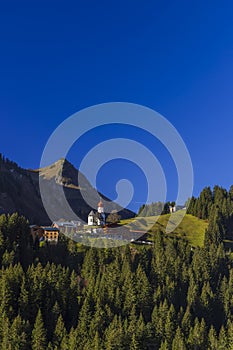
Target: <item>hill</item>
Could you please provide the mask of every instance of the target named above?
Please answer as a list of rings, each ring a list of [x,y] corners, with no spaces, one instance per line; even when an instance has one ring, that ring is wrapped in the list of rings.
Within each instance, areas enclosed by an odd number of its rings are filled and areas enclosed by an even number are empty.
[[[0,213],[11,213],[16,212],[27,217],[31,223],[43,224],[46,225],[52,223],[44,208],[41,198],[39,188],[39,178],[42,182],[49,194],[49,198],[55,210],[55,220],[61,219],[70,220],[75,219],[75,217],[67,217],[65,210],[57,195],[61,186],[62,186],[67,200],[73,211],[81,218],[86,221],[88,214],[92,208],[83,200],[78,181],[79,175],[82,180],[81,182],[84,187],[84,191],[90,189],[91,185],[84,175],[79,172],[72,164],[65,159],[61,159],[53,164],[42,169],[24,169],[20,167],[15,163],[0,156]],[[97,192],[91,202],[98,203],[100,196],[109,202],[110,209],[115,209],[119,210],[119,206],[100,193]],[[124,208],[120,213],[121,217],[126,218],[133,217],[134,213]]]
[[[174,237],[174,236],[178,237],[183,238],[189,241],[192,246],[198,246],[202,247],[204,243],[204,234],[208,224],[207,220],[203,220],[193,216],[189,214],[186,214],[180,224],[175,228],[173,232],[166,236]],[[154,235],[160,232],[165,233],[167,224],[171,214],[166,214],[159,217],[153,216],[140,218],[140,222],[139,227],[140,229],[145,230],[149,227],[149,230],[146,236],[147,240],[153,241]],[[133,227],[134,219],[130,219],[126,220],[121,220],[121,224],[127,224]],[[180,216],[183,213],[180,211],[175,212],[176,217]]]

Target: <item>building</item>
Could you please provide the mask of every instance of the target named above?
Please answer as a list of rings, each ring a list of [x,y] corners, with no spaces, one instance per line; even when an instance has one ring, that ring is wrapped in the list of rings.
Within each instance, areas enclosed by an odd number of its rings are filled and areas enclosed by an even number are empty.
[[[105,224],[105,215],[104,211],[103,202],[100,200],[98,204],[97,210],[96,214],[93,210],[89,213],[88,218],[88,225],[91,226],[95,225],[98,226],[104,226]]]
[[[45,242],[47,242],[53,244],[57,244],[58,242],[59,234],[59,230],[58,228],[50,227],[44,227],[37,225],[32,225],[30,226],[30,230],[33,240],[33,241],[35,245],[37,240],[39,242],[39,246],[43,246]]]
[[[74,221],[76,220],[68,221],[60,221],[62,220],[53,222],[52,227],[59,229],[59,231],[69,236],[71,236],[75,234],[82,229],[83,226],[81,221]]]
[[[169,209],[171,214],[172,213],[176,212],[176,206],[171,206],[170,204]]]
[[[43,238],[44,231],[42,227],[38,225],[30,225],[30,232],[32,236],[33,240],[34,243],[36,239],[37,236],[39,240],[42,236]]]
[[[53,244],[57,244],[58,243],[59,233],[59,229],[54,227],[43,227],[44,232],[43,235],[43,236],[45,240],[46,241]]]
[[[81,221],[77,221],[71,220],[73,221],[54,221],[52,225],[52,227],[55,227],[60,229],[68,227],[72,228],[76,228],[75,229],[82,226],[81,223]]]
[[[91,226],[95,225],[95,214],[93,210],[89,213],[88,218],[88,225]]]

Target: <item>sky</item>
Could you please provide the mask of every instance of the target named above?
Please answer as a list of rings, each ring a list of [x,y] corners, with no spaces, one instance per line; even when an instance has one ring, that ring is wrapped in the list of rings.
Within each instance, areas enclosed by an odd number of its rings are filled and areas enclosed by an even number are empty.
[[[198,195],[203,187],[217,184],[227,188],[233,183],[232,141],[233,123],[233,1],[227,1],[147,1],[129,0],[107,1],[13,0],[1,0],[0,7],[0,113],[1,118],[0,139],[0,152],[24,168],[38,168],[44,147],[50,135],[66,118],[82,109],[96,104],[117,101],[135,103],[154,109],[170,121],[180,134],[189,150],[193,165],[194,175],[194,195]],[[136,140],[153,151],[163,167],[168,185],[168,200],[174,200],[177,190],[177,174],[171,157],[161,144],[143,132],[122,127],[114,128],[110,127],[93,130],[76,142],[69,153],[68,159],[78,167],[83,156],[97,143],[109,138],[126,136]],[[128,161],[118,159],[105,164],[100,170],[97,177],[97,188],[112,199],[116,198],[115,183],[121,178],[128,178],[135,187],[135,195],[129,207],[135,211],[144,200],[147,189],[146,176],[138,166]]]

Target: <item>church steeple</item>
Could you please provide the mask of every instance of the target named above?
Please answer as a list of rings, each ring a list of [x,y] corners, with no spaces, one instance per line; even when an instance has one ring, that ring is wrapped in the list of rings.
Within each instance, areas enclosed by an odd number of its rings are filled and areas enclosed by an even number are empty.
[[[104,213],[103,201],[102,203],[101,198],[98,204],[97,211],[100,213]]]
[[[88,216],[88,225],[93,226],[91,225],[104,226],[105,224],[105,215],[104,210],[103,203],[101,199],[101,197],[97,207],[97,212],[94,213],[93,211],[90,212]]]
[[[100,200],[98,204],[97,210],[98,216],[98,225],[102,225],[101,226],[105,225],[105,216],[103,203],[101,199]]]

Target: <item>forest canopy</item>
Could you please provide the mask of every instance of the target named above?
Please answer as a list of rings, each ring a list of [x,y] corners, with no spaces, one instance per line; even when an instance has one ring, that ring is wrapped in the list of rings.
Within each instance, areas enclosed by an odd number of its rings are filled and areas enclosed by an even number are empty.
[[[0,290],[0,349],[40,350],[47,349],[76,350],[145,349],[196,349],[233,349],[233,263],[230,252],[224,250],[223,237],[230,233],[230,221],[232,217],[232,188],[229,192],[217,187],[212,191],[206,188],[197,199],[192,197],[188,213],[207,219],[209,223],[203,248],[193,248],[183,239],[172,237],[167,238],[161,233],[156,234],[154,244],[150,246],[130,245],[114,248],[99,249],[80,245],[62,235],[57,246],[45,246],[38,250],[33,250],[27,219],[17,214],[0,216],[0,261],[1,265]]]

